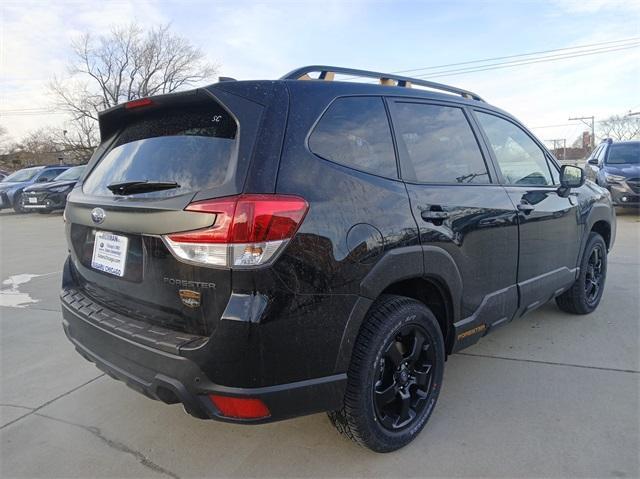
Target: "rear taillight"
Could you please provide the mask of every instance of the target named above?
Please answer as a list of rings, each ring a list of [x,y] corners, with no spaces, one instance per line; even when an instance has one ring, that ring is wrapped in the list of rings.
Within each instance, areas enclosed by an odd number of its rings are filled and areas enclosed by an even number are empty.
[[[185,210],[216,215],[212,226],[204,229],[175,233],[164,236],[164,240],[175,256],[184,261],[213,266],[250,267],[264,264],[272,260],[296,232],[308,209],[308,204],[304,199],[295,196],[265,195],[242,195],[192,203]]]

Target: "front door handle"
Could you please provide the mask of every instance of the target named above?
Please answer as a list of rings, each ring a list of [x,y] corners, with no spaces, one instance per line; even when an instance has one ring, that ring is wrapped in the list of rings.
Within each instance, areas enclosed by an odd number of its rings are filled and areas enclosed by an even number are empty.
[[[449,213],[445,211],[442,211],[430,209],[421,211],[421,216],[424,221],[431,222],[441,222],[444,220],[449,218]]]
[[[516,208],[526,214],[530,214],[535,208],[535,206],[528,203],[519,203]]]

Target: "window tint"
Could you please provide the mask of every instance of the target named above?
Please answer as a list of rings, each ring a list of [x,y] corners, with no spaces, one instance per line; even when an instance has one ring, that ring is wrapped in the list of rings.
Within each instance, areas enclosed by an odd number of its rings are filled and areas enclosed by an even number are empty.
[[[630,143],[614,144],[610,146],[608,157],[606,163],[609,164],[636,164],[640,163],[640,141],[635,143]]]
[[[63,181],[67,180],[69,181],[78,180],[82,174],[86,166],[82,165],[80,166],[73,167],[59,174],[55,179],[55,181]]]
[[[604,146],[605,145],[600,145],[593,151],[590,157],[591,160],[591,158],[598,159],[601,151],[603,150]]]
[[[53,179],[65,170],[66,169],[49,169],[42,172],[42,173],[38,178],[39,181],[50,181]]]
[[[350,97],[337,99],[325,113],[316,127],[309,139],[309,147],[316,154],[321,157],[349,167],[387,177],[397,178],[397,169],[390,129],[385,109],[381,97]]]
[[[403,170],[403,178],[428,183],[489,183],[489,178],[485,163],[476,139],[461,108],[415,103],[394,103],[393,108],[393,122],[402,156],[406,152],[408,163]]]
[[[178,108],[143,117],[123,128],[114,145],[105,155],[85,180],[83,191],[88,194],[103,196],[114,196],[107,186],[113,183],[147,180],[152,181],[174,181],[180,186],[174,189],[136,194],[142,197],[168,197],[213,187],[223,183],[234,153],[237,127],[234,119],[220,107],[212,105],[191,109]]]
[[[520,128],[508,121],[493,115],[480,112],[476,112],[478,119],[488,138],[505,181],[508,184],[539,185],[553,185],[544,151]]]
[[[17,182],[28,181],[35,177],[44,167],[34,167],[32,168],[28,168],[19,170],[13,173],[8,176],[2,181],[9,182]]]

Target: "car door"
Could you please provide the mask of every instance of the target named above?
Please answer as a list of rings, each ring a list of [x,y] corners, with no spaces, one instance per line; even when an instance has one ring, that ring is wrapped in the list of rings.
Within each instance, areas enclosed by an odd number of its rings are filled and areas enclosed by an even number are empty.
[[[527,131],[512,119],[493,112],[475,109],[474,113],[494,160],[500,180],[518,211],[519,237],[518,286],[520,297],[519,315],[524,313],[544,303],[571,285],[575,280],[580,247],[581,229],[578,216],[577,199],[573,193],[565,197],[558,193],[558,168],[544,149]]]
[[[597,182],[598,175],[601,168],[602,163],[602,159],[604,155],[606,144],[601,144],[595,149],[587,160],[585,164],[585,178],[590,180],[594,182]]]
[[[493,325],[512,319],[517,307],[517,291],[516,287],[518,245],[516,212],[505,190],[495,182],[495,171],[488,160],[487,153],[474,132],[464,106],[446,102],[427,102],[410,99],[388,99],[400,161],[402,178],[406,185],[425,256],[425,274],[437,274],[438,263],[429,256],[434,247],[440,249],[452,257],[459,271],[462,283],[461,322],[469,325],[469,331],[483,331]]]

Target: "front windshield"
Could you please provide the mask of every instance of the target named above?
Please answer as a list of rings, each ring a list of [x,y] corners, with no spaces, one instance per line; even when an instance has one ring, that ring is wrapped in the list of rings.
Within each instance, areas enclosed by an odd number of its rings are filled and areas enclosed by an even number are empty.
[[[617,164],[636,164],[640,163],[640,142],[636,143],[616,144],[611,145],[606,162],[608,164],[616,165]]]
[[[82,166],[78,166],[70,168],[59,175],[55,177],[53,181],[69,181],[78,180],[82,174],[84,170],[85,166],[83,164]]]
[[[22,182],[31,180],[42,168],[28,168],[26,169],[19,170],[13,173],[8,176],[2,181],[7,182]]]

